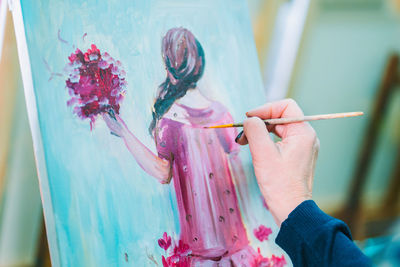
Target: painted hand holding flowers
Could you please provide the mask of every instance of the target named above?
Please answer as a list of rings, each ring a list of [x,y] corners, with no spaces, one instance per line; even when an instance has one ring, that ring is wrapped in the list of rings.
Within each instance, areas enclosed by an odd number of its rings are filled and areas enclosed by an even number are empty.
[[[102,53],[93,43],[90,49],[85,53],[78,49],[68,57],[69,61],[66,66],[68,77],[66,81],[66,86],[71,97],[66,104],[73,107],[73,113],[82,119],[90,119],[90,127],[93,128],[97,116],[105,112],[112,114],[119,114],[120,104],[124,97],[126,85],[125,72],[122,68],[121,62],[112,58],[107,52]]]

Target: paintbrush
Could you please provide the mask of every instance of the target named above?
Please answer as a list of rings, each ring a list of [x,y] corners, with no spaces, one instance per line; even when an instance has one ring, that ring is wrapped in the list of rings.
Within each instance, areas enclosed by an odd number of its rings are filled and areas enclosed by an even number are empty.
[[[270,119],[262,120],[264,121],[266,125],[272,125],[285,124],[301,122],[308,121],[322,120],[331,119],[341,118],[352,117],[360,116],[364,114],[363,112],[348,112],[346,113],[339,113],[325,114],[306,116],[290,118],[286,118]],[[239,127],[243,127],[243,122],[241,123],[237,123],[218,125],[203,127],[206,128],[218,128]]]

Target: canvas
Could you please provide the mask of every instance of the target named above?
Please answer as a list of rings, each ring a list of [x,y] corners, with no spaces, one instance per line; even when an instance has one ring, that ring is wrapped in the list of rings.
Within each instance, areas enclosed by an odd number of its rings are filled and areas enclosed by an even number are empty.
[[[259,191],[253,174],[249,152],[235,143],[237,129],[204,129],[205,126],[243,120],[247,110],[261,104],[265,101],[246,2],[225,0],[79,1],[41,1],[14,1],[13,9],[29,115],[35,147],[48,234],[53,265],[67,266],[282,266],[289,260],[274,243],[277,228]]]

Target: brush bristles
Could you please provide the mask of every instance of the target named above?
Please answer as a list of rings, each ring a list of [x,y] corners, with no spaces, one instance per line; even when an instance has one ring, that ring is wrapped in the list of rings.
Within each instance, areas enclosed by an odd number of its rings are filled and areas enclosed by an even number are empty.
[[[230,127],[234,127],[234,124],[225,124],[223,125],[217,125],[205,127],[203,128],[210,128],[208,129],[215,128],[223,128]]]

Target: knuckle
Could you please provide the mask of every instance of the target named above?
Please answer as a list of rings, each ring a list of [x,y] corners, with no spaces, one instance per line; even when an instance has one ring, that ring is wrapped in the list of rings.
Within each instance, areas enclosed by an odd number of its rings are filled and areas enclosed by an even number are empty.
[[[290,98],[288,98],[284,100],[286,101],[288,105],[296,105],[297,107],[297,103],[294,99]]]
[[[310,143],[314,145],[315,144],[318,142],[319,142],[317,135],[314,129],[312,128],[310,128],[310,133],[306,135],[306,136],[305,140],[306,138],[307,143]]]
[[[296,101],[292,98],[286,98],[286,101],[290,103],[296,103]]]
[[[314,141],[318,138],[315,130],[311,127],[311,131],[310,136]]]
[[[245,119],[243,123],[243,127],[246,128],[248,127],[250,122],[250,118],[246,118],[248,119]]]
[[[244,122],[244,127],[247,127],[256,123],[260,120],[258,117],[249,117],[251,118],[247,118]]]
[[[320,147],[320,141],[318,137],[315,139],[315,141],[314,146],[317,151],[319,151]]]

